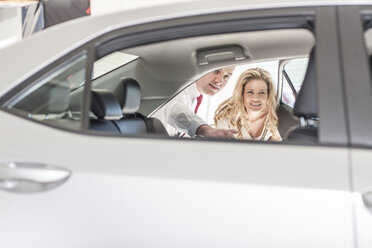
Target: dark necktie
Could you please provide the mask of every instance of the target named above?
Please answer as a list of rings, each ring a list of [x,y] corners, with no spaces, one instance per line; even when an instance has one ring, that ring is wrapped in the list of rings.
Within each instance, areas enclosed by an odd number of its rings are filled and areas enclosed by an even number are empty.
[[[200,96],[195,99],[197,99],[197,103],[195,108],[194,113],[197,113],[199,107],[202,101],[203,97],[203,95],[200,95]]]

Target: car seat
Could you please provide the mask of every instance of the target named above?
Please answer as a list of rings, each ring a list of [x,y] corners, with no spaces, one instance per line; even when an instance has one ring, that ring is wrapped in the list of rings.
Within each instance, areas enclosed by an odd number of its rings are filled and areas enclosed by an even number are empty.
[[[107,90],[103,89],[92,89],[91,110],[96,118],[90,118],[90,130],[101,131],[116,133],[120,133],[120,132],[114,120],[120,120],[123,116],[122,111],[120,105],[113,94]]]
[[[140,107],[141,100],[141,96],[140,85],[136,80],[132,78],[125,78],[121,78],[114,90],[114,94],[120,105],[122,109],[123,114],[123,118],[119,121],[117,123],[122,132],[134,132],[133,128],[138,127],[144,128],[147,133],[159,134],[168,136],[167,132],[161,121],[156,118],[151,117],[147,117],[137,112]],[[138,124],[141,122],[143,124]]]
[[[110,132],[133,135],[150,133],[153,134],[168,135],[168,134],[165,128],[159,120],[155,118],[149,118],[137,112],[140,106],[141,98],[140,87],[137,81],[131,78],[122,78],[119,83],[115,88],[113,93],[104,89],[96,89],[92,90],[92,95],[91,110],[98,119],[91,118],[90,125],[90,129],[93,130]]]
[[[293,111],[294,115],[300,118],[300,126],[297,126],[289,130],[288,136],[288,140],[294,140],[309,143],[318,143],[318,131],[317,122],[318,116],[316,76],[316,63],[315,48],[313,48],[310,54],[307,70],[304,79],[302,86],[297,96]]]

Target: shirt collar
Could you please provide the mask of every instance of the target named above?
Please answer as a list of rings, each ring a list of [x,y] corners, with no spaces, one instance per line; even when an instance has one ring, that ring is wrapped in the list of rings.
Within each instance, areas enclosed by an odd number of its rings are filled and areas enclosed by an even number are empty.
[[[193,82],[193,84],[189,86],[189,92],[191,97],[195,98],[201,95],[201,94],[198,89],[195,82],[194,84]]]

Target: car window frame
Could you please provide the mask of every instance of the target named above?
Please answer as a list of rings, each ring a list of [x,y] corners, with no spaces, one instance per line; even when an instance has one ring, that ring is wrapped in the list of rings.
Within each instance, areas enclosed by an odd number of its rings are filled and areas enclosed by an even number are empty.
[[[1,110],[8,112],[20,117],[39,124],[59,129],[66,131],[77,133],[82,133],[86,129],[87,123],[86,117],[89,113],[86,108],[90,105],[90,88],[91,80],[90,76],[92,72],[92,69],[90,65],[94,55],[90,44],[84,44],[73,51],[67,52],[69,53],[63,55],[32,75],[28,78],[11,89],[0,99]],[[81,125],[79,129],[72,129],[61,126],[52,125],[47,123],[41,122],[37,120],[25,117],[24,115],[17,113],[7,109],[7,107],[14,98],[18,96],[31,87],[36,84],[59,68],[67,64],[68,62],[73,60],[80,56],[86,55],[85,80],[85,84],[81,87],[84,87],[83,92]]]
[[[320,51],[327,51],[331,41],[337,40],[337,32],[329,37],[328,30],[337,26],[334,6],[321,7],[307,6],[305,7],[300,7],[276,9],[259,9],[220,13],[215,13],[199,16],[188,16],[183,18],[171,19],[151,23],[139,24],[122,28],[114,29],[109,32],[97,37],[93,37],[91,40],[77,48],[61,58],[57,58],[55,62],[49,65],[35,74],[10,91],[14,92],[26,84],[30,83],[46,71],[51,69],[56,65],[68,57],[84,49],[88,50],[87,73],[85,88],[84,87],[83,122],[82,129],[77,132],[92,135],[89,131],[89,115],[91,80],[92,70],[94,61],[99,58],[101,54],[97,53],[97,49],[105,43],[115,41],[111,44],[116,44],[121,43],[121,47],[115,47],[115,51],[135,46],[174,39],[205,35],[269,29],[296,28],[307,28],[313,33],[316,40],[318,61],[317,65],[317,69],[322,66],[325,55]],[[327,125],[320,134],[321,141],[318,145],[345,146],[347,143],[344,134],[344,123],[342,122],[338,125],[330,127],[326,115],[322,118]],[[336,142],[332,140],[332,136],[327,135],[327,130],[333,130],[333,134],[337,134],[342,137]],[[317,71],[318,81],[326,81],[331,77]],[[325,110],[319,112],[322,117],[325,112],[329,111],[329,106],[325,106],[320,97],[319,106]],[[337,119],[344,120],[344,110],[341,106],[337,112]],[[337,102],[343,102],[342,96],[337,95]],[[326,22],[330,15],[332,19],[331,23]],[[3,97],[0,102],[3,105],[5,97]],[[335,67],[334,71],[339,72],[339,68]],[[328,39],[323,39],[326,34]],[[312,21],[317,28],[315,30]],[[186,32],[180,32],[184,29]]]
[[[345,100],[342,89],[342,78],[340,50],[337,6],[325,6],[323,7],[317,7],[316,30],[316,40],[315,55],[318,101],[318,115],[319,119],[318,138],[320,143],[348,146],[348,140],[346,124],[345,108],[343,104]]]
[[[368,28],[372,28],[370,20],[372,20],[372,6],[338,6],[340,25],[340,39],[342,44],[341,48],[342,56],[347,59],[343,60],[342,69],[344,76],[343,80],[345,96],[347,100],[344,105],[347,111],[348,125],[348,134],[350,141],[350,146],[355,148],[372,147],[372,134],[370,130],[372,123],[372,84],[371,69],[369,63],[367,49],[364,37],[364,33]]]

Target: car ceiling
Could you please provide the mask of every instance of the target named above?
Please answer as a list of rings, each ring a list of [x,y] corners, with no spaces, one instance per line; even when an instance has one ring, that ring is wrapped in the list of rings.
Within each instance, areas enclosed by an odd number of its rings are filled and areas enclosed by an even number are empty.
[[[276,30],[255,31],[214,35],[196,37],[179,39],[144,45],[122,50],[121,52],[138,56],[140,57],[134,62],[115,71],[95,80],[95,87],[101,87],[111,89],[119,82],[121,77],[133,77],[140,83],[142,95],[141,113],[148,114],[153,111],[155,107],[160,105],[183,88],[193,82],[201,76],[209,71],[222,67],[270,60],[300,57],[307,57],[315,42],[312,32],[306,29],[280,29]],[[245,55],[245,59],[237,60],[232,59],[212,62],[207,65],[198,65],[197,56],[198,51],[222,46],[237,46],[241,47]]]
[[[283,29],[279,30],[272,30],[225,34],[181,39],[140,46],[121,51],[141,57],[136,68],[137,74],[141,74],[141,86],[145,87],[144,91],[153,96],[154,92],[158,92],[161,96],[168,96],[174,93],[164,89],[160,92],[157,82],[169,84],[177,84],[177,88],[181,88],[186,84],[194,81],[202,75],[211,70],[221,67],[269,60],[308,56],[315,42],[312,32],[305,29]],[[214,62],[207,65],[198,65],[197,60],[197,50],[224,46],[225,45],[236,45],[242,47],[246,58],[241,60],[226,60]],[[145,94],[144,97],[150,97],[150,95]],[[151,82],[146,85],[144,81]]]

